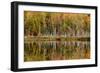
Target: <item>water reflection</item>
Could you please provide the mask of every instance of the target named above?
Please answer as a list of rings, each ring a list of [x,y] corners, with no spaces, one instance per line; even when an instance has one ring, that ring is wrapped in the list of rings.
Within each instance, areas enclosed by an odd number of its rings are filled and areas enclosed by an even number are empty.
[[[64,60],[79,59],[89,59],[90,57],[90,42],[88,41],[29,41],[26,43],[25,41],[24,46],[24,61],[38,61],[53,60]]]

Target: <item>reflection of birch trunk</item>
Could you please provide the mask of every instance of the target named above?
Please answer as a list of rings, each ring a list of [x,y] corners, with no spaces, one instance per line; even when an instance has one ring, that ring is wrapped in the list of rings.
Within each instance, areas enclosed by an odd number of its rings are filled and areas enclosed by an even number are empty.
[[[40,37],[41,26],[39,24],[39,30],[38,34]]]
[[[39,55],[41,51],[41,42],[39,42]]]
[[[52,48],[51,58],[53,61],[54,52],[54,48]]]
[[[52,54],[52,58],[53,60],[54,56],[56,48],[56,41],[53,42]]]
[[[44,47],[43,51],[44,49],[43,56],[43,60],[45,60],[46,53],[46,49]]]
[[[66,59],[66,49],[63,48],[63,59]],[[66,46],[66,43],[65,44]]]

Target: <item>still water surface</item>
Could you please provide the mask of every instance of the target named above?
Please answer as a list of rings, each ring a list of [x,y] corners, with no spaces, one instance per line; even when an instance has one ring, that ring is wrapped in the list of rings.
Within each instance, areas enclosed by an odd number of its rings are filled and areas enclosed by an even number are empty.
[[[25,62],[32,61],[40,61],[55,60],[66,60],[81,59],[90,59],[90,41],[27,41],[29,42],[25,42],[24,45],[24,60]]]

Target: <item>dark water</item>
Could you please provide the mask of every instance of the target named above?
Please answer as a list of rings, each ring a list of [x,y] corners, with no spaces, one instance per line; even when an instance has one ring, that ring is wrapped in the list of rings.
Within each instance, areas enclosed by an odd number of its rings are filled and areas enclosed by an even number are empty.
[[[55,60],[66,60],[81,59],[89,59],[90,57],[90,41],[28,41],[24,43],[24,61],[40,61]]]

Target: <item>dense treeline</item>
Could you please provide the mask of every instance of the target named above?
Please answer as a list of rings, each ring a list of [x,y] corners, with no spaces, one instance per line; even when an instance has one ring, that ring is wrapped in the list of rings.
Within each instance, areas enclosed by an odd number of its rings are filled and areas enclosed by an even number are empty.
[[[49,35],[58,36],[56,35],[63,36],[74,36],[79,37],[77,36],[85,37],[89,37],[90,33],[90,14],[74,13],[65,13],[49,12],[38,12],[28,11],[24,11],[24,32],[25,36],[51,36]]]

